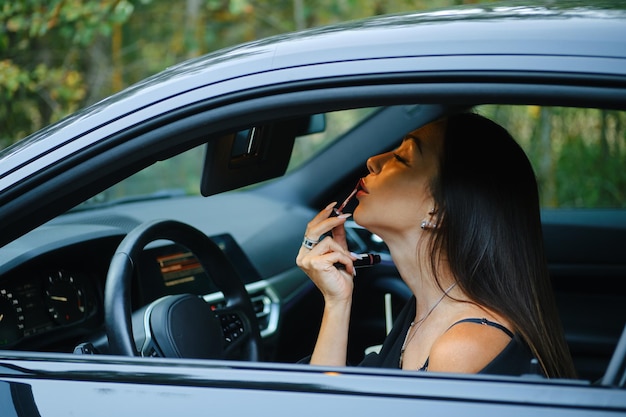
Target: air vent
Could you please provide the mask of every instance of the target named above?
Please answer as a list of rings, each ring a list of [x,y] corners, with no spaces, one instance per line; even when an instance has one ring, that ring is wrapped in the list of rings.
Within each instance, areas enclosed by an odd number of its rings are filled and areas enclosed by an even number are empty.
[[[261,333],[269,327],[269,323],[271,308],[271,300],[266,294],[262,293],[251,298],[253,307],[258,320]]]

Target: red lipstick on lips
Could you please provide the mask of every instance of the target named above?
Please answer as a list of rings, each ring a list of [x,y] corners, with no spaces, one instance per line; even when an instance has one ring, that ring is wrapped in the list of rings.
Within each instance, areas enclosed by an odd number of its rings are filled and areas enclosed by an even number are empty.
[[[367,194],[368,192],[367,187],[366,189],[365,183],[363,178],[361,178],[358,183],[357,186],[358,190],[356,195],[359,196],[359,194]]]

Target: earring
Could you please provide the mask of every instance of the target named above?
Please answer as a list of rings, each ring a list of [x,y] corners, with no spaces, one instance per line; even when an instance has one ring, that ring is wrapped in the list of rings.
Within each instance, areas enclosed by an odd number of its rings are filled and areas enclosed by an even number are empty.
[[[437,223],[436,221],[432,222],[434,221],[423,220],[420,224],[421,229],[424,230],[429,229],[433,229],[437,228]],[[436,214],[437,210],[433,207],[428,212],[429,215],[432,216]]]
[[[433,229],[437,228],[437,223],[424,220],[420,223],[421,230],[422,229],[424,230],[429,229]]]

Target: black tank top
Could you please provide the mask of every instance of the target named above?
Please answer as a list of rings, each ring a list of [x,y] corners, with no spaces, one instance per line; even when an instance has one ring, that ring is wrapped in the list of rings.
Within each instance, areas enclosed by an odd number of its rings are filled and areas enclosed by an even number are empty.
[[[490,321],[485,318],[467,318],[458,321],[452,324],[448,329],[453,327],[458,324],[468,322],[479,324],[486,325],[497,328],[505,333],[512,339],[514,339],[514,334],[508,329],[502,325],[498,323]],[[429,356],[422,367],[417,370],[421,371],[427,371],[429,363]]]
[[[500,324],[480,318],[468,318],[452,324],[454,325],[464,322],[472,322],[497,327],[511,337],[511,341],[507,345],[496,357],[479,372],[484,374],[517,375],[532,373],[535,368],[531,363],[533,356],[529,348],[519,335],[513,333]],[[398,368],[401,349],[405,335],[411,321],[415,314],[415,297],[412,297],[396,319],[394,326],[385,340],[379,353],[369,353],[358,366],[370,367]],[[420,370],[427,370],[429,365],[427,361]]]

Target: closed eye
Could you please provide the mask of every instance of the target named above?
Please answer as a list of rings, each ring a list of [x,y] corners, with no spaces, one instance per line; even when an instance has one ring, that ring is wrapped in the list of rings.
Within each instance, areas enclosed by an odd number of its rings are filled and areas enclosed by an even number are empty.
[[[396,160],[405,165],[408,165],[408,161],[404,158],[402,157],[398,154],[394,152],[393,155]]]

